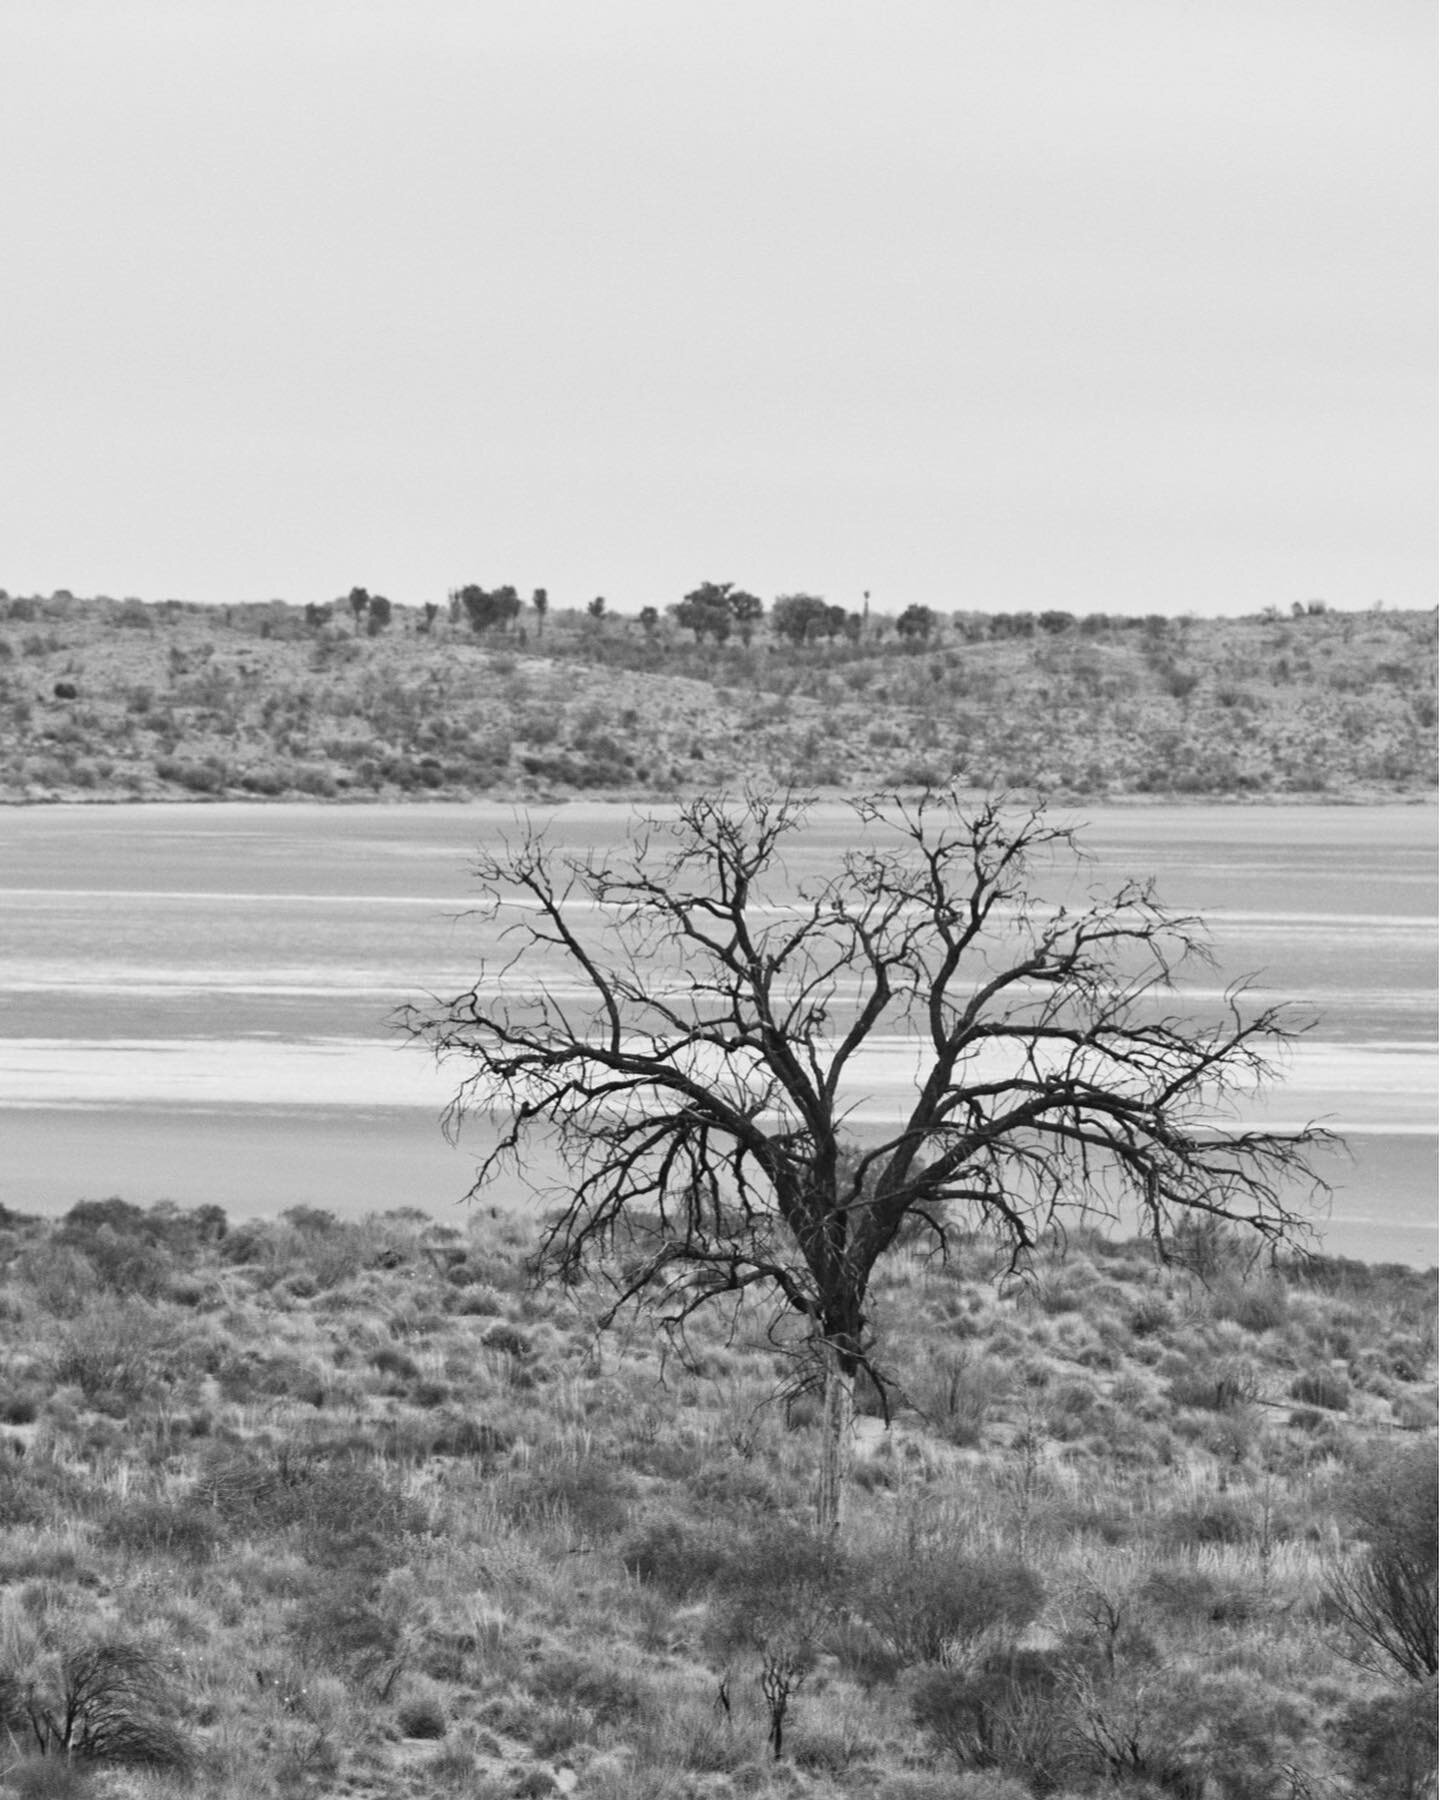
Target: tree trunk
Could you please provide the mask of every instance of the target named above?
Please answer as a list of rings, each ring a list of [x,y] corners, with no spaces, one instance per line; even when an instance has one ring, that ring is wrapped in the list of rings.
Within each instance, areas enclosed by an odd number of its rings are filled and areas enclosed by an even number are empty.
[[[820,1345],[824,1364],[824,1384],[819,1483],[817,1499],[817,1525],[822,1534],[837,1534],[841,1526],[853,1435],[854,1415],[854,1375],[843,1368],[840,1352],[833,1342],[827,1340]]]

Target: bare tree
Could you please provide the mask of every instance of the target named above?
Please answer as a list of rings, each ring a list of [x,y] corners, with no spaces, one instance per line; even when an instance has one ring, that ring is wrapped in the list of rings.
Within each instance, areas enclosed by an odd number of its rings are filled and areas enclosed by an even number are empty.
[[[1246,1014],[1236,993],[1209,1024],[1177,1018],[1165,1009],[1177,970],[1208,953],[1200,920],[1168,914],[1145,883],[1066,908],[1036,899],[1037,863],[1083,867],[1071,833],[1034,811],[1011,818],[995,803],[969,815],[957,794],[937,791],[911,802],[888,794],[851,802],[853,848],[818,876],[789,868],[809,806],[793,795],[691,800],[670,819],[642,822],[622,856],[560,855],[534,834],[480,859],[481,912],[501,928],[506,955],[464,994],[402,1015],[410,1031],[468,1068],[446,1118],[451,1130],[474,1108],[502,1120],[499,1144],[478,1169],[475,1191],[549,1135],[572,1176],[541,1242],[540,1268],[571,1279],[624,1238],[628,1255],[607,1265],[621,1305],[649,1298],[675,1330],[711,1300],[760,1288],[802,1322],[826,1372],[819,1521],[838,1525],[856,1374],[864,1369],[885,1389],[866,1303],[872,1272],[903,1232],[946,1254],[960,1224],[989,1225],[1018,1265],[1046,1228],[1080,1213],[1129,1211],[1161,1244],[1177,1218],[1197,1214],[1250,1227],[1262,1244],[1301,1230],[1311,1129],[1286,1134],[1217,1124],[1230,1100],[1264,1083],[1294,1028],[1273,1008]],[[914,1078],[897,1122],[857,1142],[850,1115],[866,1094],[863,1061],[889,1039],[914,1048]]]

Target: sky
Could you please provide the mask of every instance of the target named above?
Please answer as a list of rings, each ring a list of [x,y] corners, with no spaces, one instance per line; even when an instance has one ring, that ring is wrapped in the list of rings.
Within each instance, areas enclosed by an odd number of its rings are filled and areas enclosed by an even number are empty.
[[[549,588],[552,605],[667,606],[702,580],[732,580],[762,595],[801,590],[872,608],[1238,613],[1320,597],[1337,607],[1432,607],[1436,582],[1436,18],[1425,0],[419,0],[0,0],[0,244],[0,586],[205,601],[326,600],[359,584],[414,605],[467,582]]]

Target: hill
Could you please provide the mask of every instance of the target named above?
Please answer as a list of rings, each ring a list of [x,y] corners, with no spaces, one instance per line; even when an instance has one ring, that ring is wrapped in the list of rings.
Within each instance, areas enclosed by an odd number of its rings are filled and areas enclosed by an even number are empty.
[[[957,780],[963,786],[1084,798],[1152,797],[1413,799],[1434,789],[1436,763],[1436,615],[1308,611],[1235,620],[963,614],[892,622],[830,612],[830,635],[802,642],[747,623],[748,642],[660,619],[516,612],[475,633],[465,615],[396,607],[367,615],[270,603],[227,608],[62,596],[0,599],[0,797],[6,800],[285,797],[667,795],[748,783],[859,790]]]

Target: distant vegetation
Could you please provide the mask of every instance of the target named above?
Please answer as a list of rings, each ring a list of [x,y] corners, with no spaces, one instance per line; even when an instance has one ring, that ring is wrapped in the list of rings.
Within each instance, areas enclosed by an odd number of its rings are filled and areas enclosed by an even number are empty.
[[[1187,1227],[1165,1269],[1148,1246],[1082,1232],[1038,1248],[1027,1279],[1004,1278],[992,1242],[957,1233],[949,1261],[894,1257],[875,1287],[876,1325],[898,1387],[892,1428],[862,1394],[855,1498],[838,1544],[808,1527],[820,1409],[804,1344],[746,1307],[694,1319],[686,1358],[661,1361],[653,1333],[598,1334],[608,1287],[530,1285],[523,1254],[534,1227],[477,1213],[459,1230],[404,1211],[349,1224],[304,1208],[263,1224],[113,1200],[84,1202],[58,1223],[0,1215],[0,1789],[19,1795],[277,1800],[282,1796],[579,1796],[581,1800],[1030,1800],[1031,1796],[1230,1800],[1421,1798],[1434,1776],[1436,1643],[1435,1276],[1321,1259],[1247,1268],[1223,1233]]]
[[[1335,613],[1316,605],[1239,620],[953,612],[911,605],[892,618],[796,593],[765,603],[732,583],[705,582],[670,606],[620,616],[599,595],[582,610],[555,610],[544,591],[465,584],[443,602],[408,608],[360,587],[328,606],[274,603],[230,606],[0,596],[0,797],[13,799],[627,795],[686,794],[749,782],[851,790],[941,783],[1075,797],[1412,798],[1433,789],[1436,765],[1436,619],[1433,613]]]

